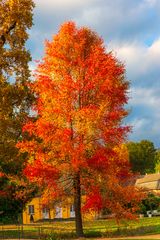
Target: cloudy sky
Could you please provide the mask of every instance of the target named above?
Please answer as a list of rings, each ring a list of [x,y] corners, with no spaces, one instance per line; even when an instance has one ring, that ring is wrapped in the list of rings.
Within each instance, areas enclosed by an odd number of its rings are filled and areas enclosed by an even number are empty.
[[[125,63],[127,77],[130,81],[130,99],[127,107],[130,109],[130,113],[125,121],[133,127],[128,139],[135,141],[139,141],[143,139],[147,139],[153,142],[156,147],[160,147],[160,0],[35,0],[36,7],[34,11],[34,25],[30,32],[30,39],[28,42],[28,47],[31,52],[33,60],[31,64],[32,69],[35,65],[34,60],[40,59],[43,55],[44,49],[44,43],[45,39],[51,39],[52,35],[56,33],[60,26],[64,21],[73,20],[80,26],[88,26],[97,32],[104,40],[109,51],[112,50],[119,60]]]

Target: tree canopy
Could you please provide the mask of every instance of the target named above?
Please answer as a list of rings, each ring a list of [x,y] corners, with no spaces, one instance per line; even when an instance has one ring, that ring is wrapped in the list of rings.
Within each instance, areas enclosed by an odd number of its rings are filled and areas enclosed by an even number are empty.
[[[117,219],[124,217],[133,217],[132,213],[136,210],[136,204],[139,199],[138,191],[137,193],[133,187],[128,185],[127,180],[131,175],[127,155],[120,152],[120,145],[125,139],[130,128],[121,124],[124,117],[128,114],[124,107],[127,102],[128,81],[125,78],[125,68],[112,54],[107,52],[102,39],[93,31],[85,27],[79,28],[72,22],[66,22],[62,26],[51,42],[46,41],[45,55],[38,65],[35,80],[31,86],[32,91],[36,97],[36,101],[33,108],[37,115],[37,119],[33,121],[29,121],[23,126],[23,131],[29,135],[30,139],[21,141],[17,145],[21,151],[28,154],[28,164],[24,172],[29,179],[43,187],[44,193],[47,199],[63,199],[63,196],[73,196],[75,206],[77,236],[83,236],[82,220],[81,215],[81,195],[86,194],[86,202],[82,209],[94,209],[99,210],[106,206],[116,214]]]
[[[32,24],[32,12],[34,5],[32,0],[2,0],[0,3],[0,133],[1,137],[0,142],[0,182],[1,180],[0,192],[1,200],[5,202],[10,201],[10,207],[13,200],[13,196],[15,192],[15,188],[11,183],[9,179],[11,175],[18,176],[20,177],[22,172],[23,167],[24,157],[19,155],[18,150],[15,145],[21,137],[22,126],[26,120],[33,97],[27,85],[29,83],[30,73],[28,64],[31,59],[30,53],[26,48],[26,42],[28,38],[27,30],[31,28]],[[16,212],[17,208],[14,208],[13,212]],[[16,207],[20,204],[15,203]],[[6,200],[5,198],[5,194],[6,192]]]
[[[142,175],[148,173],[153,173],[155,172],[156,158],[155,159],[156,154],[156,150],[153,143],[151,141],[147,140],[143,140],[139,142],[129,142],[127,145],[127,146],[129,153],[129,160],[131,164],[132,171],[135,172],[142,174]]]

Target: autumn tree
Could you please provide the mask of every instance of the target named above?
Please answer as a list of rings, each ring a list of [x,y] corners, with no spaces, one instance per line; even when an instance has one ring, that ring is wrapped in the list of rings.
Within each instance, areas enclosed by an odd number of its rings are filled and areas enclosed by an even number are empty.
[[[43,187],[44,193],[47,199],[61,198],[65,195],[69,196],[73,196],[74,200],[76,221],[76,232],[79,237],[83,236],[82,218],[81,211],[81,196],[84,192],[86,196],[86,202],[82,209],[94,209],[98,210],[106,206],[116,213],[117,219],[121,217],[131,217],[136,208],[136,203],[139,198],[138,193],[126,182],[130,176],[128,159],[118,151],[120,145],[124,140],[130,128],[121,125],[123,118],[128,114],[124,107],[127,102],[128,83],[125,78],[125,70],[123,65],[114,57],[112,53],[107,53],[103,41],[96,33],[85,27],[77,28],[73,22],[67,22],[62,25],[57,35],[54,36],[51,42],[46,42],[46,52],[36,71],[35,80],[31,87],[36,99],[33,109],[37,116],[36,121],[29,121],[23,126],[23,131],[28,133],[30,140],[23,140],[17,145],[21,150],[21,152],[27,152],[28,156],[28,164],[24,172],[32,182],[36,182]]]
[[[21,130],[29,111],[30,105],[33,98],[27,86],[30,77],[30,73],[28,64],[31,59],[30,54],[25,45],[28,38],[27,30],[31,28],[32,24],[32,12],[34,4],[33,4],[32,0],[2,0],[0,3],[0,133],[1,137],[0,142],[0,172],[4,173],[0,178],[1,183],[0,192],[5,188],[7,193],[6,182],[8,178],[5,174],[19,175],[23,168],[24,157],[18,155],[18,150],[15,146],[17,142],[21,137]],[[9,200],[13,201],[13,197]]]
[[[157,161],[156,158],[156,150],[154,146],[153,142],[152,142],[148,140],[142,140],[139,142],[129,142],[127,145],[128,150],[129,154],[129,159],[131,166],[133,172],[138,172],[143,175],[143,174],[150,173],[154,173],[155,171],[155,166]]]

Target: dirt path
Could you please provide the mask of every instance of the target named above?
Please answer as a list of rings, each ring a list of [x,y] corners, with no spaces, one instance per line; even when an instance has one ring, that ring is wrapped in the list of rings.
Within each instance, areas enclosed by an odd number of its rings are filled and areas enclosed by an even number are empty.
[[[136,236],[132,237],[134,236],[130,237],[120,238],[114,238],[118,240],[119,239],[160,239],[160,234],[156,234],[158,235],[154,235],[140,236]]]
[[[109,238],[104,238],[94,239],[97,240],[123,240],[127,239],[125,240],[130,239],[159,239],[160,240],[160,234],[155,234],[157,235],[151,235],[141,236],[137,236],[123,237]]]
[[[127,239],[129,240],[134,239],[132,240],[137,239],[150,239],[148,240],[154,239],[158,239],[160,240],[160,234],[155,234],[157,235],[151,235],[141,236],[137,236],[123,237],[108,238],[80,238],[75,240],[127,240]]]

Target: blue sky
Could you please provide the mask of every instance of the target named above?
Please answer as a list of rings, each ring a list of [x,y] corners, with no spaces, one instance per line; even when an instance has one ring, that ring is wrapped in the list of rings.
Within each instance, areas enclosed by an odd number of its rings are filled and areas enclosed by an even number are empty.
[[[130,98],[128,106],[130,113],[125,122],[132,126],[132,133],[128,135],[130,140],[139,141],[143,139],[147,139],[153,142],[156,147],[160,147],[160,0],[35,0],[36,7],[34,11],[34,25],[30,32],[30,38],[27,45],[32,55],[33,60],[30,65],[31,69],[35,68],[35,61],[43,57],[44,49],[44,43],[45,39],[51,39],[53,34],[57,32],[61,24],[65,21],[72,20],[76,22],[78,26],[88,26],[97,32],[104,40],[108,51],[112,50],[118,59],[125,63],[127,77],[131,84],[129,94]]]

